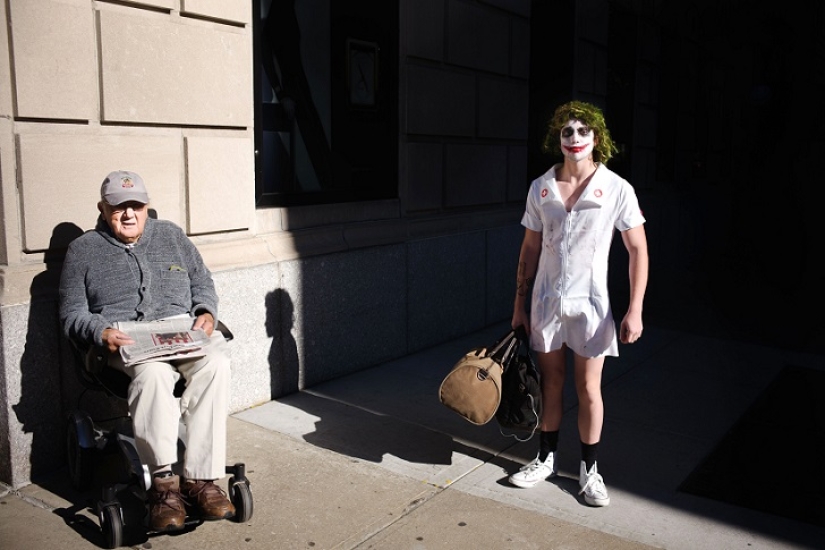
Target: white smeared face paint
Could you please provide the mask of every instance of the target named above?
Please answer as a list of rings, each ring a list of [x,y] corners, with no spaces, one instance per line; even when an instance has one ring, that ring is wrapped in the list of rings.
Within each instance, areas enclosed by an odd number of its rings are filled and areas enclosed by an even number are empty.
[[[560,135],[561,148],[565,157],[575,161],[580,161],[589,158],[592,154],[595,143],[595,136],[593,130],[588,126],[580,121],[572,118],[561,130]]]

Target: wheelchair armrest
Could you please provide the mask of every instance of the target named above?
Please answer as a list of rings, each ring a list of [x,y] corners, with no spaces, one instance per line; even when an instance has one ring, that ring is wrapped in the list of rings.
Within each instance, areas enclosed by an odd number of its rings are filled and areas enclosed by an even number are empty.
[[[226,341],[230,341],[234,338],[233,334],[223,322],[223,321],[219,320],[217,324],[217,330],[221,332],[224,337]]]
[[[90,346],[85,354],[84,362],[84,366],[88,372],[95,374],[100,373],[108,364],[109,353],[107,348],[96,346]]]
[[[68,340],[71,345],[73,355],[77,364],[85,373],[96,374],[100,372],[108,363],[108,349],[93,345],[86,345],[70,338]]]

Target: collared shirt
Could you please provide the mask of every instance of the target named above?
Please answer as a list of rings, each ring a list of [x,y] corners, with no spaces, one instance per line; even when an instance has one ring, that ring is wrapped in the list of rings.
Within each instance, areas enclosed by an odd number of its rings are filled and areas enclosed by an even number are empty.
[[[608,294],[608,259],[614,230],[624,231],[645,223],[632,185],[600,163],[581,196],[568,213],[556,185],[556,171],[562,166],[558,164],[533,182],[529,191],[522,226],[542,234],[542,249],[533,289],[531,316],[531,347],[545,353],[558,349],[564,344],[583,357],[597,357],[603,355],[618,355],[617,337]]]

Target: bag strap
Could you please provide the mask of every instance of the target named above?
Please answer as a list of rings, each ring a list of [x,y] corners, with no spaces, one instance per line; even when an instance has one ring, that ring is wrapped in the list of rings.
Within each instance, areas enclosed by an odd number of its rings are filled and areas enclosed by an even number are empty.
[[[514,329],[505,336],[502,341],[509,339],[508,343],[508,348],[502,352],[499,358],[502,368],[506,371],[510,364],[522,353],[525,347],[528,354],[530,353],[529,342],[529,337],[523,325]],[[489,355],[493,355],[492,351]]]
[[[532,395],[528,395],[531,403],[531,409],[537,421],[530,433],[527,437],[523,438],[514,433],[505,433],[499,424],[499,430],[502,436],[508,437],[512,437],[520,442],[526,442],[530,440],[534,435],[539,428],[541,424],[541,419],[539,416],[534,399]]]
[[[516,348],[518,341],[515,330],[510,330],[505,336],[501,338],[487,354],[487,357],[491,358],[495,361],[503,365],[508,362]]]

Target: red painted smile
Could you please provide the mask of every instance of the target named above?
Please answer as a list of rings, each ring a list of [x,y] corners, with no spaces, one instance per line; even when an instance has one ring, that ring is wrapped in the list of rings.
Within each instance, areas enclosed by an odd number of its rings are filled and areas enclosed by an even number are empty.
[[[583,146],[565,146],[566,150],[572,153],[579,153],[583,151],[587,148],[587,144]]]

